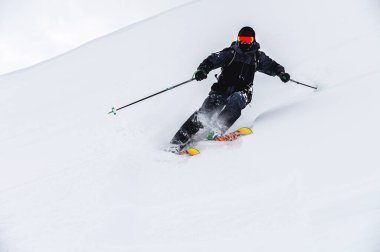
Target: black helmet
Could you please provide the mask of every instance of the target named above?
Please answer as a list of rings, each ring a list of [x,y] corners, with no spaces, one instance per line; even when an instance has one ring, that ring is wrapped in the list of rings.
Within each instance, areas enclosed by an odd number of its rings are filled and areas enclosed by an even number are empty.
[[[254,44],[255,38],[255,32],[253,29],[253,28],[247,26],[245,27],[244,27],[239,31],[237,41],[239,49],[240,48],[244,51],[249,50],[252,46]]]

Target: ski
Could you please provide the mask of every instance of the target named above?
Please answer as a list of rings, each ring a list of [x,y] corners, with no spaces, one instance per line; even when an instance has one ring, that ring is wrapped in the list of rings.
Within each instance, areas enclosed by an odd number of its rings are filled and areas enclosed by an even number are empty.
[[[215,138],[209,141],[216,141],[221,142],[234,141],[238,139],[239,137],[252,134],[253,132],[250,128],[246,127],[244,127],[235,131],[224,135],[220,137]]]
[[[208,141],[225,142],[229,142],[234,141],[241,137],[242,136],[253,134],[253,132],[250,128],[246,127],[243,127],[235,131],[216,138]],[[201,152],[197,149],[193,147],[187,147],[181,151],[176,153],[175,154],[183,156],[195,156],[200,154]]]
[[[235,141],[242,136],[253,134],[253,130],[247,127],[242,127],[235,131],[216,138],[208,141],[227,142]],[[198,149],[194,148],[188,148],[178,153],[178,155],[183,155],[194,156],[200,154],[200,152]]]
[[[184,155],[193,156],[200,154],[200,151],[194,148],[188,148],[188,149],[181,151],[176,154],[180,155]]]

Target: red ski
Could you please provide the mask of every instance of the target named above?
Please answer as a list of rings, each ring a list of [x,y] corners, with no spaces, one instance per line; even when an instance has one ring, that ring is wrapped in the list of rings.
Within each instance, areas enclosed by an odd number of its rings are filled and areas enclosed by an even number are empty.
[[[222,136],[211,140],[212,141],[226,142],[227,141],[234,141],[240,137],[243,136],[252,134],[253,132],[250,128],[246,127],[244,127],[235,131]]]
[[[253,132],[250,128],[244,127],[235,131],[214,139],[210,140],[211,141],[225,142],[230,141],[234,141],[238,139],[239,137],[252,134]],[[191,147],[188,148],[177,153],[178,155],[182,155],[193,156],[200,154],[200,152],[198,149]]]

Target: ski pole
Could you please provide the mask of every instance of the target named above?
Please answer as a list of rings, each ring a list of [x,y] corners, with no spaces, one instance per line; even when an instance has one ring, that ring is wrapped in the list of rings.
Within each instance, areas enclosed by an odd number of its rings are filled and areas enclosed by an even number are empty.
[[[317,89],[317,87],[312,86],[304,84],[294,80],[291,79],[289,80],[297,84],[305,86],[310,88]]]
[[[128,104],[124,106],[117,108],[113,107],[111,111],[107,114],[112,114],[116,115],[116,112],[120,110],[135,104],[152,97],[162,93],[178,87],[182,85],[186,84],[196,79],[193,78],[191,79],[186,81],[170,87],[158,92],[143,98],[136,101]]]

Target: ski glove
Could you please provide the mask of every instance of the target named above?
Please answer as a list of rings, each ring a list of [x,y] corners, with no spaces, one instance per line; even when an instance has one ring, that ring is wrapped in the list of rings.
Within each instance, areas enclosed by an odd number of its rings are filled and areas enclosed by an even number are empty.
[[[290,75],[287,73],[280,73],[278,76],[280,77],[281,81],[285,83],[289,81],[290,79]]]
[[[207,78],[207,73],[203,70],[198,70],[193,74],[193,78],[197,80],[198,81],[200,81]]]

